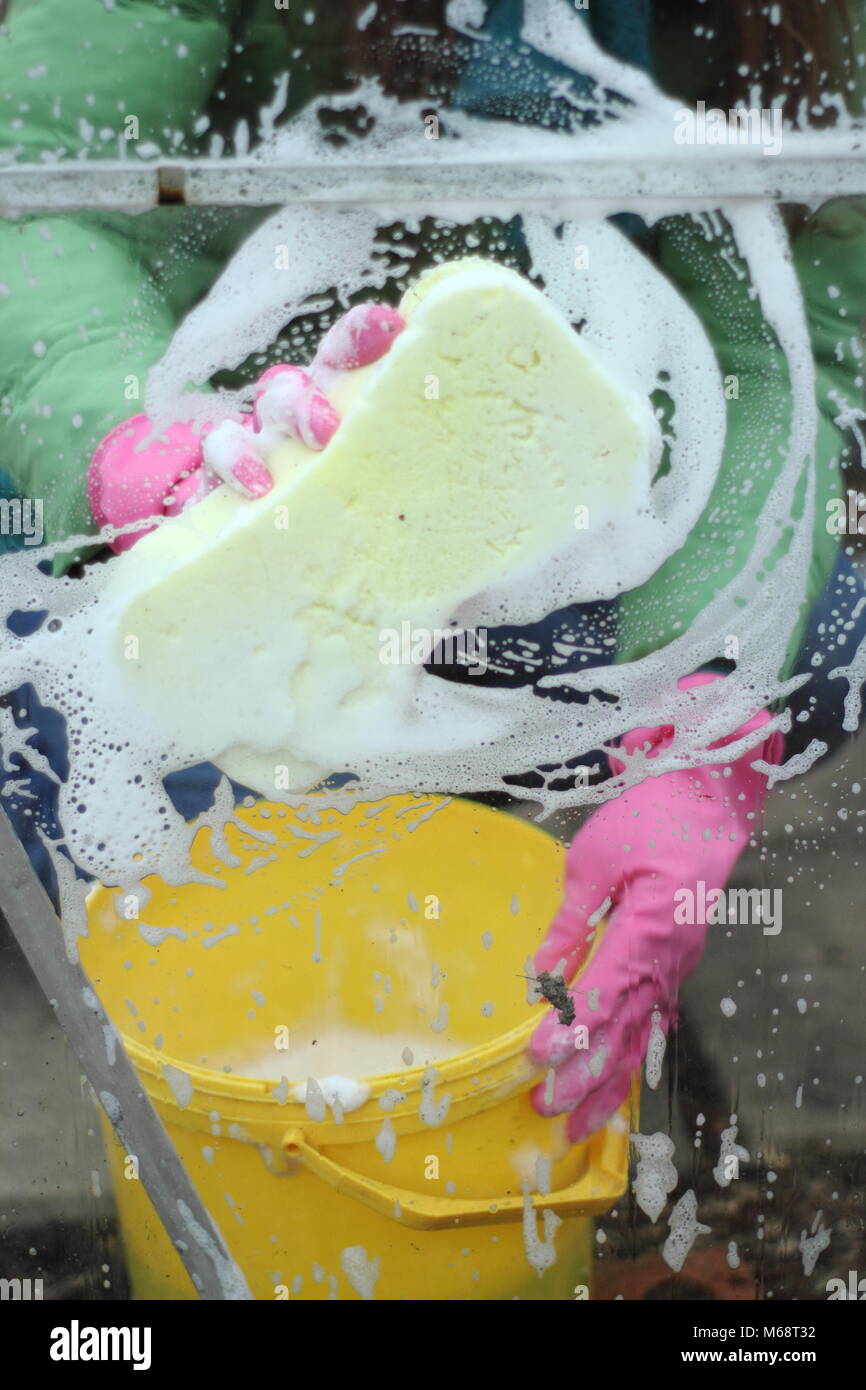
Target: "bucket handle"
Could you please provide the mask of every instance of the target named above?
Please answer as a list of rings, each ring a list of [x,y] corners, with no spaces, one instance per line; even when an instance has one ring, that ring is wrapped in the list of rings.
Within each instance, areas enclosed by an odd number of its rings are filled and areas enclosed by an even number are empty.
[[[449,1229],[466,1225],[485,1225],[521,1220],[526,1208],[525,1197],[509,1195],[499,1199],[479,1198],[460,1199],[423,1194],[391,1185],[353,1171],[329,1158],[308,1142],[303,1130],[292,1128],[284,1134],[280,1147],[285,1158],[301,1158],[308,1169],[336,1191],[361,1203],[379,1214],[416,1229]],[[535,1212],[552,1211],[563,1217],[588,1215],[605,1212],[622,1193],[625,1185],[623,1175],[627,1170],[628,1127],[619,1133],[609,1126],[590,1140],[587,1172],[569,1186],[547,1194],[531,1194],[530,1205]]]

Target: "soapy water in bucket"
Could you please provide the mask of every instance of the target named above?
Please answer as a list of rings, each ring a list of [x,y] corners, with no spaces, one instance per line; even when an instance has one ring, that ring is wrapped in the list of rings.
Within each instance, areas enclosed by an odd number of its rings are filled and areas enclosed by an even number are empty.
[[[603,671],[610,703],[594,700],[598,669],[546,676],[545,689],[587,692],[585,705],[537,697],[530,688],[500,689],[449,683],[420,668],[388,722],[365,728],[329,709],[311,745],[290,750],[301,760],[356,776],[351,788],[325,794],[337,809],[394,792],[467,793],[510,789],[509,776],[599,749],[634,726],[675,723],[677,737],[652,763],[655,774],[719,756],[702,751],[798,684],[777,679],[807,582],[814,491],[811,457],[816,425],[812,356],[798,285],[786,252],[783,224],[770,206],[749,205],[696,214],[694,227],[725,239],[718,275],[750,276],[765,319],[784,352],[789,380],[778,382],[779,397],[792,407],[783,458],[766,496],[749,553],[740,568],[725,569],[726,530],[736,522],[736,498],[724,498],[718,524],[718,592],[659,649]],[[569,323],[582,323],[582,340],[609,377],[647,400],[662,386],[674,409],[667,430],[667,464],[640,516],[623,500],[620,528],[595,548],[580,539],[530,574],[473,598],[455,617],[464,625],[531,622],[563,606],[632,591],[681,546],[706,505],[724,447],[724,396],[718,367],[699,319],[669,283],[605,217],[613,207],[578,223],[524,214],[522,224],[532,271]],[[201,880],[188,861],[194,831],[175,811],[162,784],[167,773],[219,759],[226,747],[219,735],[220,672],[214,672],[213,705],[198,741],[172,729],[171,688],[160,711],[139,708],[116,676],[109,586],[113,564],[91,568],[82,579],[49,579],[36,566],[51,550],[3,559],[3,609],[47,614],[34,636],[7,636],[0,662],[0,689],[32,681],[43,704],[56,708],[67,719],[70,770],[58,793],[64,847],[73,861],[106,883],[130,887],[152,872],[173,884]],[[406,284],[405,249],[381,229],[382,215],[371,211],[329,212],[301,208],[278,213],[247,240],[204,302],[187,317],[148,383],[145,408],[159,426],[178,418],[219,416],[220,400],[180,389],[269,346],[280,326],[303,314],[311,296],[335,286],[335,309],[361,289],[380,290],[391,280]],[[636,112],[657,129],[671,107],[636,73],[601,57],[578,25],[564,28],[576,52],[560,55],[634,100]],[[597,805],[645,775],[640,752],[629,757],[623,775],[600,785],[532,789],[540,817],[565,805]],[[57,842],[52,844],[70,950],[84,926],[83,892]],[[728,633],[738,634],[738,662],[728,678],[684,696],[676,680],[721,656]],[[226,779],[206,817],[218,854],[222,826],[237,815]],[[273,274],[273,247],[284,242],[293,248],[292,268]],[[17,740],[28,758],[27,729],[3,726],[6,756]],[[767,726],[726,750],[731,758],[766,739]],[[487,217],[483,185],[464,218]],[[763,471],[764,441],[755,431],[754,476]],[[439,220],[449,246],[460,243],[460,227]],[[542,24],[531,40],[548,52],[553,41]],[[589,273],[573,256],[577,246],[588,249]],[[655,204],[641,212],[650,220],[671,211]],[[258,751],[267,753],[267,730],[255,729]],[[783,555],[772,554],[786,531],[791,539]],[[207,662],[209,653],[189,651],[187,660]],[[287,791],[285,801],[301,805],[304,795]],[[405,217],[404,225],[417,233],[421,219]],[[683,594],[698,577],[682,575]],[[380,127],[390,114],[381,96]],[[475,122],[489,141],[490,124]]]
[[[325,1078],[342,1077],[357,1080],[395,1073],[438,1063],[470,1049],[470,1044],[461,1042],[448,1035],[411,1035],[373,1032],[364,1028],[341,1026],[337,1028],[318,1028],[315,1036],[299,1036],[293,1030],[290,1050],[280,1053],[272,1047],[250,1051],[227,1050],[207,1058],[208,1066],[219,1071],[228,1068],[236,1075],[276,1080],[284,1076],[292,1082],[311,1077],[321,1083]]]

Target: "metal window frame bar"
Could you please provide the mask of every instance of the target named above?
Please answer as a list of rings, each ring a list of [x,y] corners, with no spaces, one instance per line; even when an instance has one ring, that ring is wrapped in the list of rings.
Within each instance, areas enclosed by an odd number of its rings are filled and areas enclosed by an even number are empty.
[[[139,1177],[202,1300],[236,1300],[253,1298],[228,1248],[221,1233],[201,1201],[165,1129],[127,1055],[119,1034],[93,1002],[99,998],[81,967],[67,958],[62,925],[7,817],[0,806],[0,908],[98,1098],[106,1097],[103,1108],[127,1154],[139,1156]]]
[[[735,198],[766,198],[779,202],[822,202],[835,197],[866,195],[866,137],[809,138],[800,146],[792,136],[790,152],[770,157],[754,146],[727,149],[684,147],[680,154],[637,158],[619,148],[594,154],[576,153],[573,158],[524,161],[437,159],[385,162],[336,159],[313,163],[266,162],[261,159],[196,159],[147,164],[116,160],[12,165],[0,169],[0,217],[79,210],[113,210],[137,213],[166,203],[193,206],[377,205],[412,208],[456,205],[512,208],[549,206],[559,213],[569,205],[627,200],[671,203],[685,208]]]

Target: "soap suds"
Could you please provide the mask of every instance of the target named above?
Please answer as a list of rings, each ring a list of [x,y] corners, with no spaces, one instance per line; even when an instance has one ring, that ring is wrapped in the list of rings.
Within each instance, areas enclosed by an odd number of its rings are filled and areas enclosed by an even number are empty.
[[[651,1028],[645,1060],[645,1075],[647,1083],[650,1089],[657,1089],[660,1083],[667,1042],[660,1023],[660,1013],[656,1009],[652,1015]]]
[[[523,1185],[523,1239],[526,1258],[539,1277],[556,1262],[555,1235],[562,1222],[560,1217],[550,1209],[545,1208],[540,1214],[542,1222],[542,1235],[538,1230],[538,1220],[539,1216],[534,1207],[528,1182]]]
[[[674,1142],[669,1136],[660,1131],[650,1135],[636,1133],[630,1136],[638,1154],[633,1190],[637,1204],[653,1223],[660,1217],[666,1203],[668,1195],[676,1187],[678,1179],[676,1167],[672,1161],[675,1147]]]
[[[340,1257],[340,1266],[353,1290],[362,1300],[371,1301],[375,1298],[375,1286],[381,1274],[381,1260],[377,1257],[371,1259],[362,1245],[343,1248]]]
[[[345,1025],[317,1027],[313,1034],[298,1027],[290,1032],[290,1045],[287,1051],[273,1048],[216,1051],[208,1056],[208,1066],[218,1070],[228,1066],[237,1075],[274,1080],[284,1071],[294,1081],[310,1076],[332,1075],[365,1078],[401,1072],[409,1068],[427,1066],[470,1050],[470,1045],[447,1033],[438,1034],[375,1032],[365,1029]]]
[[[381,1128],[376,1137],[375,1144],[376,1148],[386,1163],[391,1162],[396,1151],[397,1141],[397,1136],[389,1116],[385,1116]]]
[[[799,1245],[802,1261],[804,1274],[807,1278],[811,1277],[820,1254],[829,1247],[831,1240],[831,1230],[824,1227],[822,1217],[824,1212],[818,1211],[813,1221],[810,1234],[805,1230],[801,1231]]]
[[[739,1169],[739,1164],[749,1162],[750,1155],[748,1150],[736,1142],[738,1130],[737,1124],[733,1124],[729,1127],[722,1130],[720,1142],[720,1152],[718,1161],[713,1171],[713,1175],[718,1185],[724,1188],[728,1187],[732,1179],[740,1176]]]
[[[436,1095],[436,1072],[434,1067],[430,1066],[425,1069],[422,1084],[422,1098],[419,1110],[419,1116],[426,1125],[435,1127],[443,1123],[448,1113],[451,1101],[451,1093],[446,1093],[437,1100]]]
[[[192,1080],[188,1074],[175,1066],[168,1064],[162,1064],[162,1075],[168,1084],[177,1103],[181,1108],[185,1108],[191,1103],[194,1089]]]
[[[673,1210],[669,1219],[670,1231],[663,1248],[662,1254],[665,1261],[673,1271],[680,1272],[698,1235],[710,1234],[711,1228],[697,1221],[697,1201],[694,1191],[690,1189],[679,1200]]]
[[[325,1106],[330,1107],[339,1124],[339,1117],[361,1107],[368,1098],[370,1089],[368,1085],[356,1079],[339,1075],[328,1075],[318,1079],[310,1078],[294,1088],[295,1098],[306,1107],[311,1119],[321,1122],[325,1117]]]

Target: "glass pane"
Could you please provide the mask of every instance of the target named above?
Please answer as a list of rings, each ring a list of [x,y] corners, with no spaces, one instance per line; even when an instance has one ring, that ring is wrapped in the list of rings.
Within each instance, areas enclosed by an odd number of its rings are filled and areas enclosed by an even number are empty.
[[[4,935],[4,1277],[43,1280],[44,1298],[188,1298],[196,1292],[151,1203],[203,1201],[237,1265],[215,1260],[223,1293],[268,1298],[827,1300],[856,1272],[863,1166],[860,986],[861,687],[866,679],[863,444],[864,199],[833,172],[862,129],[863,29],[858,5],[818,7],[796,27],[781,8],[658,5],[381,2],[373,5],[106,10],[65,40],[84,44],[100,80],[52,63],[40,5],[12,4],[8,34],[24,79],[9,80],[8,164],[44,164],[43,205],[0,224],[2,306],[0,764],[2,806],[59,914],[62,930],[15,906],[21,871],[0,845],[0,905],[14,930]],[[185,207],[161,174],[164,205],[141,212],[92,206],[96,162],[167,162],[218,157],[221,194],[207,162],[189,167]],[[789,157],[816,183],[802,203],[706,193],[731,159],[733,183]],[[160,1125],[124,1131],[136,1111],[123,1057],[136,1068],[183,1166],[154,1186]],[[43,994],[59,952],[71,961],[63,1007],[97,1016],[68,1049]],[[321,198],[255,203],[245,182],[292,167],[321,183]],[[641,196],[619,192],[622,168],[646,160]]]

